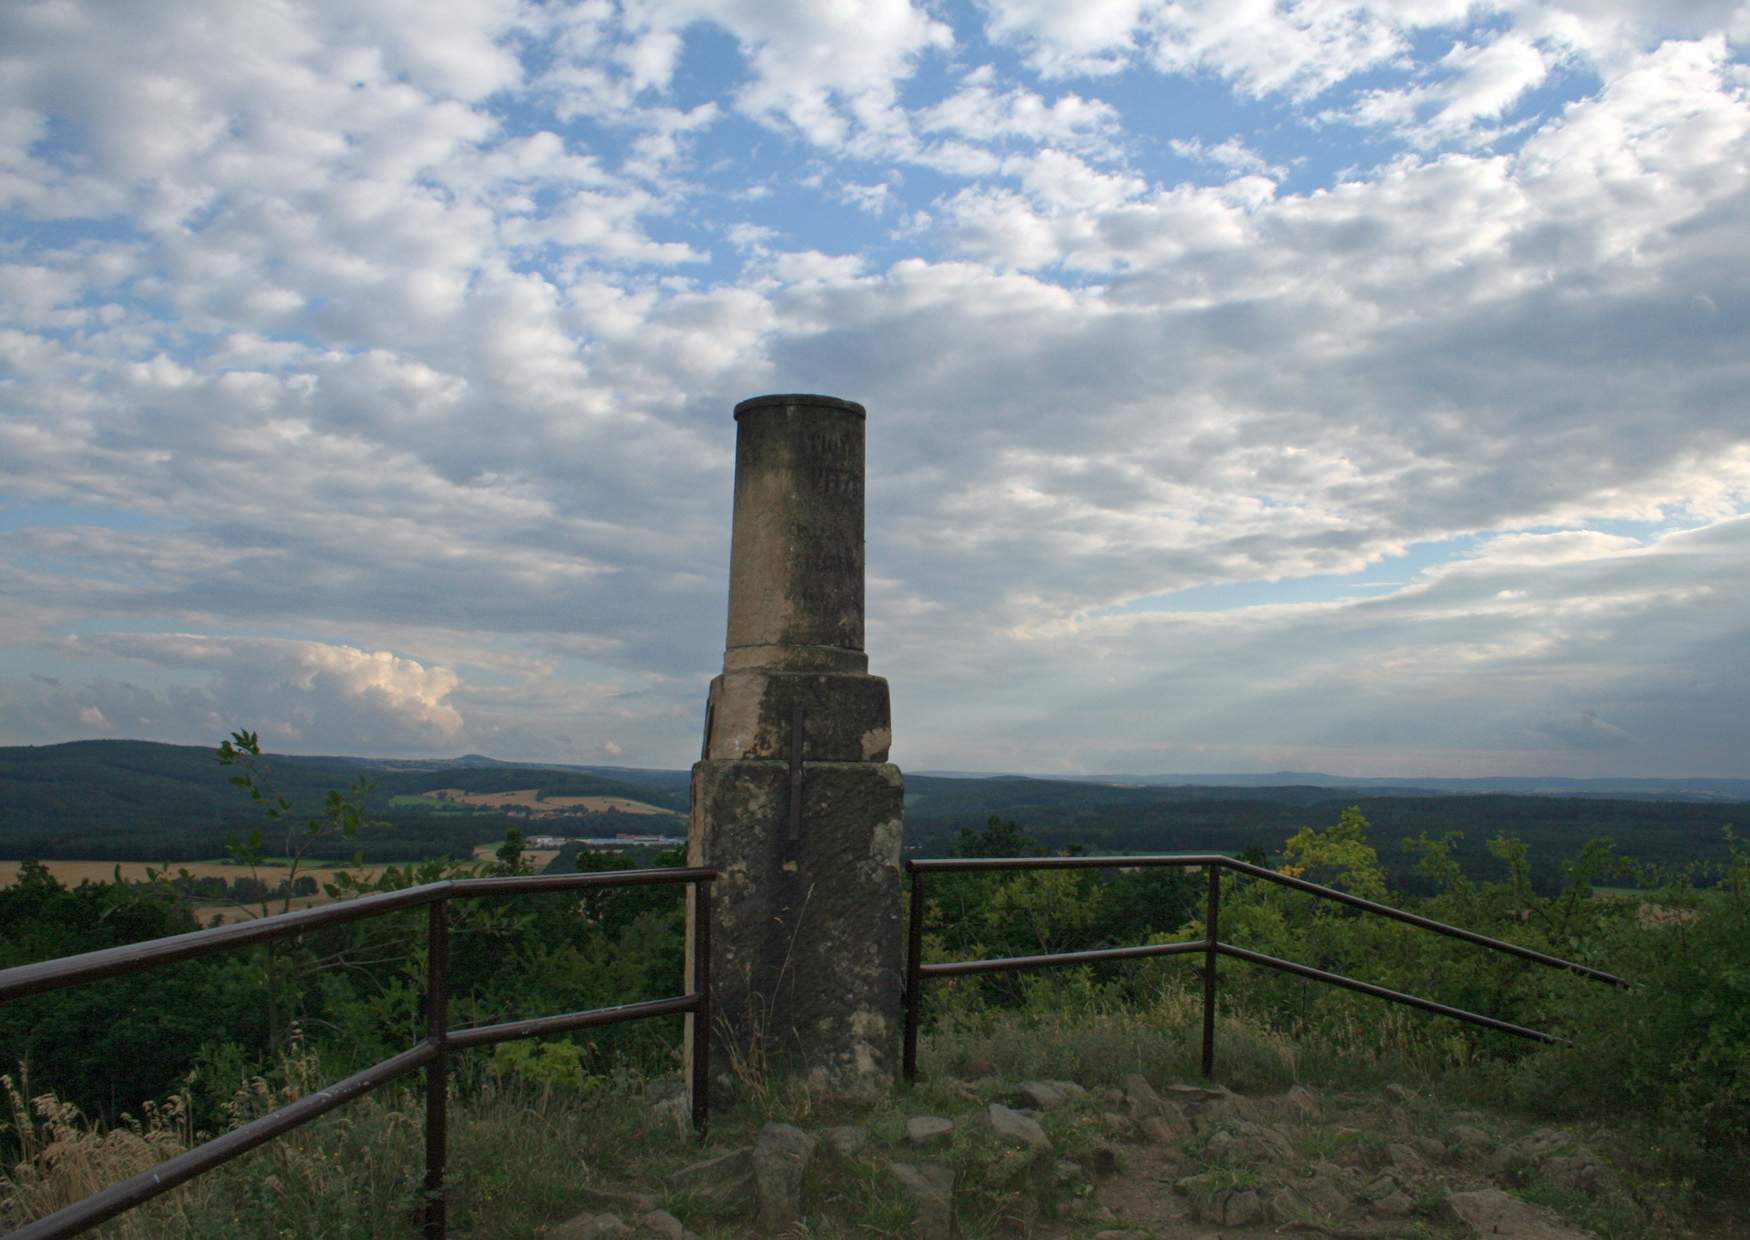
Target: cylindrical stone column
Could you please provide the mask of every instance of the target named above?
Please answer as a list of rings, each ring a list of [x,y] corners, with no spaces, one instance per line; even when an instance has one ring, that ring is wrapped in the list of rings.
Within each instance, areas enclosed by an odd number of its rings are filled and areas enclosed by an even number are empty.
[[[811,667],[864,671],[864,408],[857,403],[824,396],[764,396],[741,402],[734,411],[738,425],[728,627],[725,670],[759,667]]]
[[[702,760],[694,767],[688,853],[692,864],[719,866],[722,876],[714,886],[712,986],[719,1027],[713,1039],[714,1074],[795,1072],[829,1092],[866,1094],[888,1088],[895,1078],[902,988],[899,925],[903,782],[898,769],[886,762],[891,737],[887,682],[865,671],[863,550],[865,410],[855,403],[825,396],[780,394],[743,401],[735,410],[738,432],[725,670],[710,685]]]

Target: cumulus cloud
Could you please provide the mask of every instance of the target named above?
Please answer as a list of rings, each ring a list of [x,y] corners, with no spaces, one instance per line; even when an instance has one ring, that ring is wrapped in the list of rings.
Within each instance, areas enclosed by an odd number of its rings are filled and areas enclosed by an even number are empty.
[[[76,708],[82,728],[106,732],[146,727],[174,733],[179,739],[208,740],[235,726],[259,730],[276,746],[308,750],[330,744],[380,752],[426,752],[447,747],[463,731],[464,719],[449,700],[460,683],[455,672],[382,651],[286,639],[218,637],[186,634],[113,634],[66,640],[63,650],[76,658],[102,657],[184,677],[165,694],[113,681],[84,691],[98,698]]]
[[[870,405],[870,637],[877,668],[895,679],[900,759],[934,765],[1122,769],[1335,763],[1462,768],[1466,762],[1686,766],[1679,740],[1723,726],[1707,667],[1741,639],[1742,575],[1727,565],[1750,493],[1746,420],[1750,107],[1741,6],[1397,0],[1366,2],[876,5],[863,12],[705,0],[544,9],[482,0],[425,20],[332,7],[14,5],[0,12],[0,207],[16,226],[0,262],[0,720],[11,740],[140,734],[207,743],[231,726],[278,727],[300,749],[428,750],[681,764],[695,751],[702,687],[720,653],[735,400],[763,389],[836,391]],[[1314,602],[1188,607],[1195,591],[1314,589]],[[1434,546],[1396,588],[1352,577]],[[1170,78],[1184,105],[1155,108],[1148,90]],[[983,55],[975,31],[1027,61]]]

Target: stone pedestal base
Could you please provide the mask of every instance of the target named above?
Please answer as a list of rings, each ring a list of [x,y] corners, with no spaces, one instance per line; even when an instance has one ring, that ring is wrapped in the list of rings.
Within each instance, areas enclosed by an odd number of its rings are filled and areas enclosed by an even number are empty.
[[[904,786],[898,767],[886,763],[810,761],[804,767],[800,831],[790,839],[788,766],[781,760],[702,761],[693,767],[688,864],[719,867],[712,903],[713,1074],[778,1070],[801,1074],[814,1086],[833,1093],[870,1094],[890,1089],[896,1077],[903,983],[900,955],[900,862]]]

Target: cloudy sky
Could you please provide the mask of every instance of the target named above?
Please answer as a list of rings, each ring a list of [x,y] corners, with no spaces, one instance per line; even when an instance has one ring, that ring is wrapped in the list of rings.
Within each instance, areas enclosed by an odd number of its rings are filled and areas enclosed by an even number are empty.
[[[914,767],[1100,773],[1317,769],[1352,774],[1750,774],[1750,2],[1727,0],[595,0],[14,2],[0,6],[0,744],[127,736],[206,744],[247,725],[280,751],[497,756],[675,768],[696,757],[706,683],[722,659],[735,401],[765,391],[824,391],[868,405],[869,653],[893,687],[897,762]]]

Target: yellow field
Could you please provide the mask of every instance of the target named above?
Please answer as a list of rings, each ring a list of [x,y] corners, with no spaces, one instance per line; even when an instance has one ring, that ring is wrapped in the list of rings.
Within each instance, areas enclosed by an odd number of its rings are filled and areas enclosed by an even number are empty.
[[[533,870],[538,874],[558,855],[559,849],[530,849],[523,852],[524,861],[532,866]],[[475,860],[489,862],[496,860],[496,851],[499,845],[486,844],[475,847],[473,855]]]
[[[68,886],[75,886],[84,881],[111,882],[118,865],[123,881],[147,881],[147,869],[167,870],[173,877],[180,869],[195,877],[219,877],[228,880],[251,876],[249,867],[229,863],[193,862],[160,864],[143,862],[98,860],[49,860],[42,863],[57,880]],[[343,868],[363,879],[369,879],[382,871],[382,866],[351,867],[307,864],[300,867],[299,875],[308,874],[320,881]],[[288,876],[290,867],[282,865],[263,865],[256,868],[255,875],[271,885]],[[10,885],[16,878],[21,862],[0,860],[0,886]]]
[[[192,862],[163,865],[142,862],[91,860],[50,860],[42,863],[54,878],[69,888],[85,881],[106,882],[113,880],[118,867],[123,881],[147,881],[147,869],[165,869],[173,876],[181,869],[196,877],[216,877],[230,880],[251,875],[248,867],[228,863]],[[202,925],[256,917],[260,914],[259,902],[241,908],[230,901],[195,904],[193,908]],[[311,876],[320,884],[330,880],[343,869],[363,881],[370,881],[384,869],[380,866],[351,867],[347,866],[303,865],[298,874]],[[264,865],[256,868],[255,875],[271,885],[289,876],[289,867],[282,865]],[[21,862],[0,859],[0,887],[15,882]],[[292,911],[329,902],[326,893],[292,898],[289,906]],[[285,901],[276,899],[268,901],[269,914],[285,911]]]
[[[634,800],[609,796],[539,797],[537,788],[494,793],[477,793],[454,789],[438,789],[423,796],[444,802],[488,808],[516,807],[529,809],[536,817],[562,812],[580,810],[589,811],[616,810],[624,813],[646,815],[673,815],[674,811]]]

